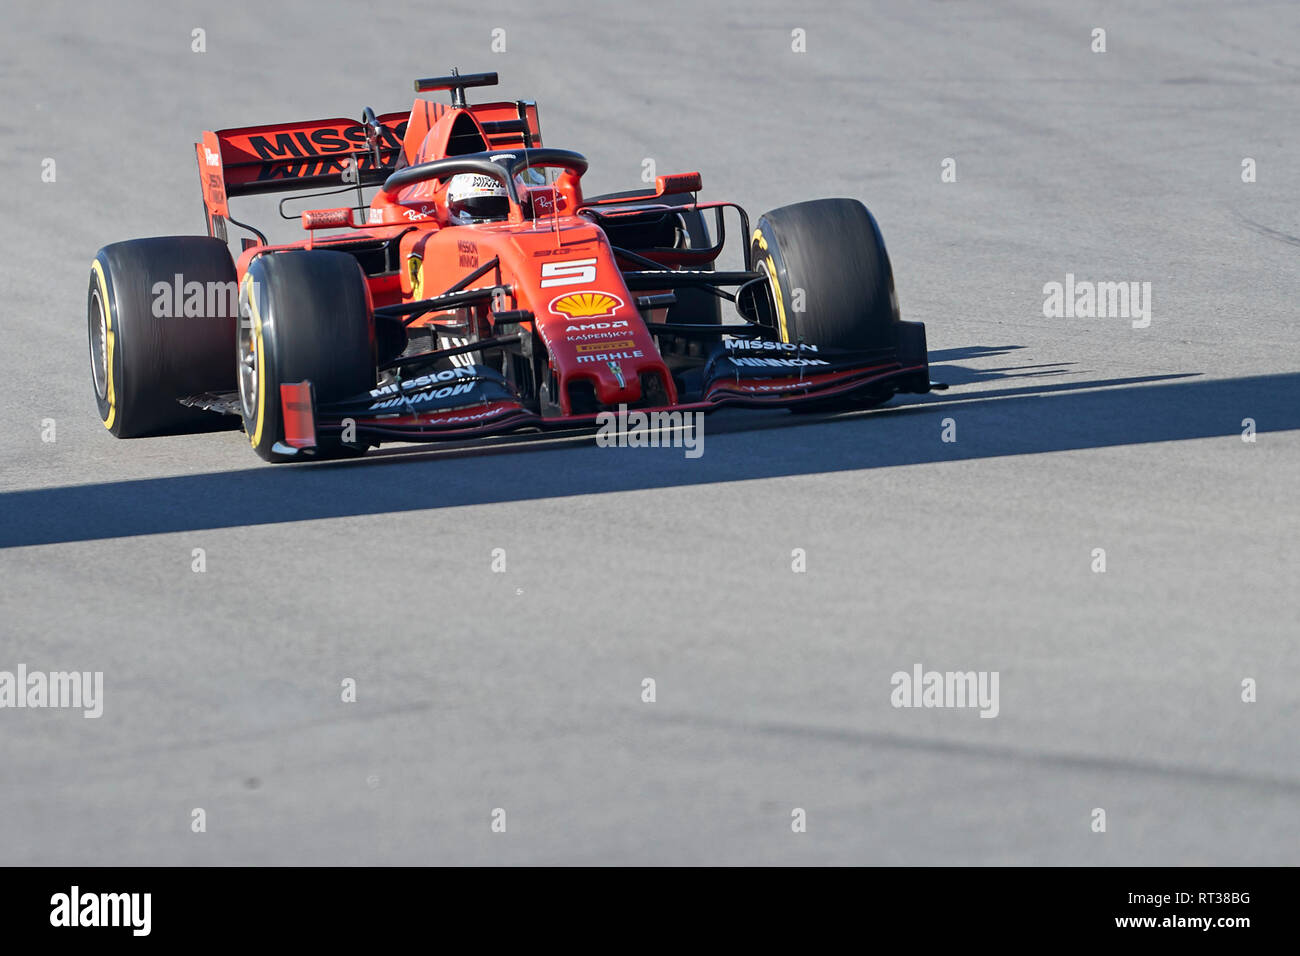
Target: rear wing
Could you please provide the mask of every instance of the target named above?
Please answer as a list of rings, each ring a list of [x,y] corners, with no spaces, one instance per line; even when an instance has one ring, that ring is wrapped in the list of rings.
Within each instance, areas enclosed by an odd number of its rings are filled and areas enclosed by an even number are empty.
[[[234,196],[353,184],[370,185],[381,183],[397,168],[409,113],[392,113],[376,116],[368,111],[365,122],[339,118],[278,124],[204,132],[202,142],[195,145],[208,215],[229,218],[227,199]]]
[[[339,118],[275,124],[204,132],[201,142],[195,144],[209,234],[225,239],[225,221],[230,219],[228,199],[236,196],[344,186],[377,186],[400,167],[411,164],[432,124],[453,108],[419,99],[412,111],[377,115],[367,108],[361,121]],[[463,109],[474,117],[489,149],[541,146],[540,127],[535,103],[519,101],[478,104]]]

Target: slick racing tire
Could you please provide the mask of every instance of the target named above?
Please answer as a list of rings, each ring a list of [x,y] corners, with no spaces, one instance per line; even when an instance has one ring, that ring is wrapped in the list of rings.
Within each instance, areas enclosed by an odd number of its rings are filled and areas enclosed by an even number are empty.
[[[778,208],[759,217],[752,239],[751,256],[754,271],[766,274],[771,295],[769,317],[783,342],[856,350],[897,348],[899,315],[890,262],[881,233],[872,215],[860,201],[849,199],[821,199]]]
[[[293,454],[285,445],[279,385],[310,380],[317,405],[353,397],[375,387],[376,350],[372,306],[365,278],[355,258],[345,253],[316,249],[259,255],[252,261],[240,285],[237,351],[240,404],[246,433],[259,457],[272,462],[347,457],[365,454],[367,444],[344,444],[337,436],[317,435],[318,447]]]
[[[92,263],[88,291],[88,334],[93,387],[101,420],[115,437],[128,438],[154,433],[202,431],[222,422],[215,414],[179,404],[180,397],[234,390],[236,378],[229,359],[236,337],[236,271],[225,243],[209,237],[180,236],[141,239],[111,244],[99,250]]]

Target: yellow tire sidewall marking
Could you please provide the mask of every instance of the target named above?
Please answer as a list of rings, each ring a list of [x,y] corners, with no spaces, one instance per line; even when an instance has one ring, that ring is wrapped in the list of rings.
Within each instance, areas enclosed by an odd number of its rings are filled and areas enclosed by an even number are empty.
[[[783,300],[777,270],[766,239],[760,229],[755,229],[752,239],[767,255],[764,260],[760,260],[759,265],[763,267],[768,274],[777,311],[780,337],[782,342],[789,343],[790,340]]]
[[[257,409],[254,429],[250,436],[251,444],[255,448],[259,445],[265,423],[266,390],[265,386],[266,372],[266,359],[262,335],[262,323],[258,304],[256,300],[256,287],[250,274],[246,273],[243,282],[249,286],[248,298],[253,327],[254,341],[258,371],[257,398]]]
[[[104,345],[105,357],[105,388],[106,400],[109,406],[108,414],[103,421],[105,427],[111,430],[116,418],[116,412],[114,372],[114,361],[115,333],[106,279],[101,262],[96,258],[92,263],[92,270],[96,276],[105,323]]]

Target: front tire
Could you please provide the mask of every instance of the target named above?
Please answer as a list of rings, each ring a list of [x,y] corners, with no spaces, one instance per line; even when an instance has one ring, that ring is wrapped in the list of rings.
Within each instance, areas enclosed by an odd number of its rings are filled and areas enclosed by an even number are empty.
[[[751,255],[754,271],[766,272],[771,293],[771,319],[782,341],[854,350],[897,348],[899,315],[890,261],[876,220],[860,201],[849,199],[821,199],[782,207],[760,216],[752,238]]]
[[[217,422],[212,413],[180,405],[177,399],[206,392],[231,391],[236,382],[229,358],[235,338],[235,268],[225,243],[209,237],[181,236],[139,239],[112,244],[99,250],[92,263],[88,293],[88,334],[93,385],[100,418],[115,437],[128,438],[154,433],[199,431]]]
[[[357,456],[368,448],[364,443],[345,444],[333,435],[318,436],[315,451],[291,454],[285,445],[279,385],[310,380],[318,403],[342,400],[365,392],[375,385],[376,351],[372,304],[364,276],[355,258],[345,253],[321,250],[303,250],[259,255],[251,263],[240,285],[240,317],[237,348],[240,401],[245,429],[258,456],[271,462]]]

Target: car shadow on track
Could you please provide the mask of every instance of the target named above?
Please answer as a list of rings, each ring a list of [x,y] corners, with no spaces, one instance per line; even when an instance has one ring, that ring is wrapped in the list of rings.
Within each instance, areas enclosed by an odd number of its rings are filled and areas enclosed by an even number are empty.
[[[723,411],[706,419],[704,454],[691,460],[680,448],[599,448],[590,434],[505,440],[463,448],[404,447],[351,462],[280,466],[260,465],[242,470],[15,491],[0,494],[0,548],[446,508],[693,485],[1215,437],[1240,443],[1243,419],[1251,418],[1259,435],[1300,428],[1300,372],[1214,380],[1188,374],[1026,385],[970,393],[936,393],[874,411],[827,416],[802,416],[773,411]],[[951,417],[958,426],[957,442],[942,442],[943,421]],[[536,454],[561,447],[564,455]]]

